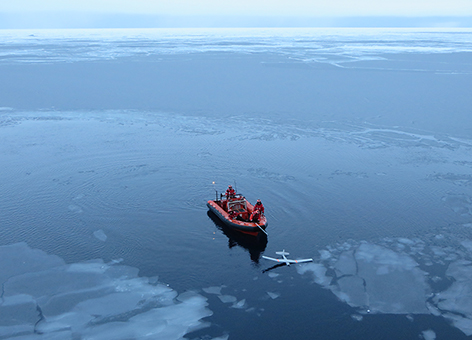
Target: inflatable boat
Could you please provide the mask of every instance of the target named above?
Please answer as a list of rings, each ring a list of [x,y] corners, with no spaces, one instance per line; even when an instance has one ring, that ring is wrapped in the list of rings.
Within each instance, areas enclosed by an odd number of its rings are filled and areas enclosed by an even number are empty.
[[[209,200],[207,203],[208,208],[224,223],[229,227],[235,230],[248,234],[256,236],[261,232],[266,233],[265,230],[267,226],[267,220],[265,215],[261,214],[257,220],[251,221],[250,218],[254,210],[254,206],[241,194],[236,194],[230,197],[223,196],[221,195],[218,199],[218,193],[215,200]]]

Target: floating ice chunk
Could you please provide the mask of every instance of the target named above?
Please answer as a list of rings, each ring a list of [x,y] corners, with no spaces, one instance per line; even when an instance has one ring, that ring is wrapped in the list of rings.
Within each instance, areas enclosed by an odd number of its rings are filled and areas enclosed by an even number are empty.
[[[234,303],[231,308],[242,309],[246,308],[246,299],[243,299],[239,301]]]
[[[422,332],[422,337],[426,340],[435,340],[436,338],[436,333],[432,330],[426,330]]]
[[[219,295],[218,298],[224,303],[234,303],[238,300],[237,299],[235,296],[227,295]]]
[[[327,250],[321,250],[319,251],[321,258],[321,260],[326,260],[332,257],[332,254]]]
[[[266,293],[268,294],[270,298],[275,299],[279,297],[280,295],[279,293],[269,292]]]
[[[3,294],[0,303],[0,337],[7,338],[16,337],[23,340],[46,339],[70,339],[74,338],[89,339],[182,339],[187,333],[206,326],[202,319],[211,315],[205,298],[195,293],[183,293],[177,299],[177,293],[165,285],[157,283],[151,284],[149,278],[137,276],[137,269],[126,266],[105,264],[100,260],[66,265],[61,259],[30,248],[25,243],[0,247],[0,263],[2,270],[0,274],[3,279]]]
[[[93,232],[93,235],[99,240],[105,242],[107,240],[107,236],[106,235],[102,229],[100,229],[98,230]]]
[[[363,316],[358,314],[355,314],[351,315],[351,317],[352,319],[357,321],[361,321],[363,320]]]
[[[268,276],[272,278],[275,278],[279,276],[279,274],[277,273],[269,273]]]
[[[218,286],[215,286],[211,287],[201,289],[206,293],[211,294],[221,295],[221,290],[223,287],[224,286],[216,287]]]

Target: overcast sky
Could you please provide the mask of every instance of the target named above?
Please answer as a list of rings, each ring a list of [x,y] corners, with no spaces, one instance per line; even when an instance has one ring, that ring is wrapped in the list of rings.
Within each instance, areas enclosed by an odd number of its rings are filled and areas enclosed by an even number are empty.
[[[434,18],[432,25],[463,26],[472,19],[472,0],[0,0],[0,28],[31,28],[35,26],[99,26],[103,27],[108,25],[128,27],[133,26],[133,22],[142,26],[191,26],[193,22],[197,26],[216,26],[220,25],[237,26],[239,21],[242,27],[254,24],[260,26],[267,22],[271,26],[281,26],[285,23],[296,26],[311,22],[329,26],[341,22],[339,18],[370,18],[374,24],[376,18],[395,18],[404,23],[426,20],[424,18]]]

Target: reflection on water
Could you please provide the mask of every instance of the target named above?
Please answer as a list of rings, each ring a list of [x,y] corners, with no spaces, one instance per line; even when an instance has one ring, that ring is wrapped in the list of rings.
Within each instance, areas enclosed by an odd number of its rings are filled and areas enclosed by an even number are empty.
[[[72,338],[181,338],[191,331],[194,338],[277,339],[388,338],[460,339],[472,334],[472,143],[470,125],[470,30],[296,30],[194,31],[81,31],[1,32],[0,69],[11,76],[3,84],[0,112],[0,225],[1,256],[0,339],[14,336]],[[233,231],[207,210],[205,203],[214,195],[211,182],[223,185],[235,181],[251,201],[262,198],[270,224],[270,243],[263,233],[257,238]],[[284,249],[316,259],[314,263],[274,270],[259,261],[262,253]],[[315,284],[297,272],[313,276]],[[204,320],[211,326],[200,330]]]
[[[259,260],[266,247],[268,242],[268,238],[264,233],[260,233],[256,236],[248,235],[234,230],[229,227],[225,224],[212,212],[208,211],[207,213],[208,217],[212,220],[215,225],[222,233],[228,237],[228,246],[230,249],[236,246],[242,247],[244,249],[249,252],[250,258],[256,265],[259,264]]]
[[[365,320],[368,315],[393,314],[435,315],[449,321],[465,334],[470,334],[470,248],[472,215],[470,185],[470,140],[408,131],[397,128],[385,129],[331,122],[321,126],[276,120],[264,122],[264,132],[248,123],[235,126],[234,122],[165,114],[107,114],[106,120],[98,111],[87,115],[69,112],[61,119],[49,119],[48,113],[25,114],[14,112],[3,116],[0,154],[5,182],[0,200],[2,219],[0,235],[5,243],[24,241],[74,263],[93,258],[122,258],[148,277],[160,275],[182,290],[207,288],[224,305],[241,312],[250,310],[263,319],[265,308],[281,309],[293,287],[285,287],[294,271],[312,272],[316,281],[332,298],[322,308],[328,308],[335,296],[354,309],[353,320]],[[264,234],[260,239],[231,230],[207,210],[205,203],[214,194],[211,182],[225,184],[234,179],[250,199],[262,198],[270,221],[270,244]],[[267,250],[293,249],[307,257],[319,258],[316,263],[262,274],[259,258]],[[427,239],[422,235],[427,231],[441,227],[446,228]],[[229,155],[237,155],[238,167],[228,167]],[[263,296],[278,304],[261,308]],[[211,310],[223,316],[227,312],[209,304]],[[304,312],[293,314],[293,320],[303,318]],[[428,334],[439,331],[435,328],[420,330]],[[214,237],[215,225],[220,235]],[[228,246],[232,252],[221,251]],[[461,236],[451,237],[460,230]],[[214,294],[212,287],[220,287]],[[78,327],[87,328],[82,322]]]

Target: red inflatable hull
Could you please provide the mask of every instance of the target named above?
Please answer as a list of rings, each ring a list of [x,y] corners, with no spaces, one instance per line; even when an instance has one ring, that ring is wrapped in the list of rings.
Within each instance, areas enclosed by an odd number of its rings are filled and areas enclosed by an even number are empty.
[[[251,204],[243,197],[247,207],[241,207],[241,209],[232,210],[239,213],[238,218],[231,218],[229,213],[227,210],[228,201],[224,200],[209,200],[207,203],[208,208],[223,222],[228,226],[235,230],[239,231],[246,234],[254,235],[254,236],[259,234],[259,232],[264,232],[260,229],[265,229],[267,226],[267,220],[265,216],[262,216],[257,223],[249,221],[249,217],[253,211],[253,205]],[[230,201],[230,203],[234,203],[236,201]],[[241,201],[241,197],[238,201]]]

